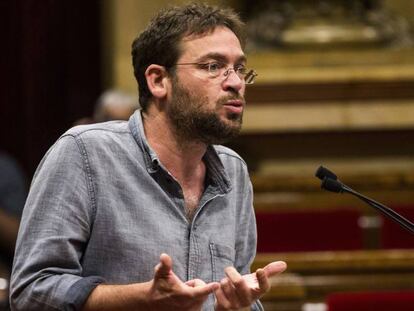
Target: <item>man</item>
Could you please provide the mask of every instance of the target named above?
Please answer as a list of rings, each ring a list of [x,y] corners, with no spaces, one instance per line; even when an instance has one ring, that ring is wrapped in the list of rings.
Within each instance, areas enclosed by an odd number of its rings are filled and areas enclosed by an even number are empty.
[[[269,288],[269,277],[283,271],[287,266],[282,262],[275,262],[251,274],[248,268],[255,256],[256,230],[252,202],[252,189],[245,162],[235,153],[224,147],[215,145],[236,136],[241,128],[246,83],[251,83],[255,73],[246,71],[246,59],[242,49],[242,23],[232,11],[193,4],[160,12],[134,42],[132,51],[134,70],[139,86],[141,108],[126,122],[112,122],[77,127],[64,134],[48,152],[37,170],[25,209],[18,240],[12,278],[11,305],[16,310],[231,310],[245,308],[262,309],[258,300]]]

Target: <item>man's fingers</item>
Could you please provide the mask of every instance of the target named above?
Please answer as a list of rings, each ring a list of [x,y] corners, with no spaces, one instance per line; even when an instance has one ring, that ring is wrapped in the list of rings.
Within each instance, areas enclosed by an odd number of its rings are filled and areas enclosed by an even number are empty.
[[[269,290],[271,286],[269,280],[269,278],[273,276],[283,272],[287,267],[286,263],[282,261],[276,261],[278,262],[273,262],[267,265],[263,268],[260,268],[256,270],[256,277],[258,284],[259,288],[258,289],[261,294],[260,295],[264,294],[265,293]]]
[[[263,292],[263,293],[268,291],[270,287],[269,279],[268,278],[264,269],[257,269],[256,272],[256,276],[259,286],[260,291]]]
[[[220,288],[215,293],[217,301],[216,305],[220,308],[225,309],[231,308],[236,309],[241,307],[250,305],[255,300],[259,298],[270,289],[270,285],[269,278],[284,271],[287,267],[286,263],[282,261],[274,262],[267,265],[263,268],[258,269],[255,273],[248,274],[243,276],[233,267],[228,267],[224,270],[227,277],[220,282]]]
[[[232,286],[225,287],[223,288],[224,292],[230,301],[236,302],[237,307],[239,307],[239,304],[244,305],[249,303],[251,299],[251,292],[249,286],[245,280],[234,267],[228,267],[225,269],[225,273],[228,279],[225,280],[231,284],[228,284]]]
[[[270,286],[269,278],[275,275],[282,273],[287,267],[286,263],[282,261],[276,261],[278,262],[273,262],[267,265],[263,268],[261,268],[257,269],[256,273],[256,277],[258,282],[259,288],[261,292],[266,292],[269,290]]]
[[[163,278],[168,276],[172,269],[172,260],[170,256],[164,253],[160,255],[160,262],[155,268],[155,273],[154,278]]]
[[[220,281],[220,287],[225,296],[229,302],[233,303],[238,301],[238,296],[237,296],[235,288],[231,281],[227,278],[224,278],[224,279]]]
[[[186,285],[191,287],[195,287],[195,280],[190,280],[185,282]]]
[[[281,261],[278,261],[270,263],[263,268],[263,269],[265,272],[267,277],[270,277],[281,273],[286,270],[287,266],[287,265],[285,262]]]
[[[227,310],[231,308],[231,304],[230,302],[223,291],[222,287],[220,287],[213,293],[215,294],[216,302],[215,310],[223,310],[221,309]],[[218,307],[219,306],[221,307]]]
[[[237,290],[240,290],[246,293],[250,292],[249,291],[249,289],[246,283],[243,278],[239,273],[234,267],[228,267],[225,269],[225,273],[228,278],[232,283]]]
[[[196,287],[206,285],[206,284],[203,280],[199,279],[191,279],[193,280],[186,281],[185,284],[191,287]]]
[[[212,293],[217,290],[220,286],[219,283],[215,282],[211,282],[213,283],[210,283],[194,287],[193,289],[193,293],[195,297],[206,296]]]

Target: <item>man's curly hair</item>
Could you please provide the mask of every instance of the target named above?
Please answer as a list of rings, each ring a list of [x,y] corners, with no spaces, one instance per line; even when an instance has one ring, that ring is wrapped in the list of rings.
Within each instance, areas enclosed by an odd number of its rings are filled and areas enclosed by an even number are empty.
[[[231,9],[225,9],[203,4],[192,3],[184,6],[176,6],[160,11],[151,21],[147,27],[132,43],[132,58],[134,70],[134,74],[139,86],[139,99],[141,107],[145,111],[152,95],[148,88],[145,76],[145,72],[148,66],[152,64],[157,64],[165,67],[174,75],[173,67],[180,55],[180,43],[182,38],[191,35],[202,35],[214,31],[215,27],[224,26],[230,29],[238,38],[243,47],[245,42],[244,24],[236,13]]]

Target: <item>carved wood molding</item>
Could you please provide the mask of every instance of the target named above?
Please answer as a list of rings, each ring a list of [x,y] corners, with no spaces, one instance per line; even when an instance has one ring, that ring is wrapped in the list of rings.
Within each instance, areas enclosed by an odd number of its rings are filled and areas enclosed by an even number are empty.
[[[282,260],[287,262],[288,266],[288,272],[310,275],[325,273],[343,273],[347,274],[354,273],[371,272],[373,271],[379,273],[402,271],[410,272],[414,273],[414,250],[366,250],[362,251],[339,251],[284,253],[258,253],[252,266],[252,271],[269,263],[276,260]]]
[[[316,102],[321,103],[334,100],[338,101],[361,100],[375,100],[414,98],[414,80],[388,81],[363,81],[324,82],[272,83],[254,84],[249,87],[246,94],[246,98],[249,105],[256,105],[301,102]]]

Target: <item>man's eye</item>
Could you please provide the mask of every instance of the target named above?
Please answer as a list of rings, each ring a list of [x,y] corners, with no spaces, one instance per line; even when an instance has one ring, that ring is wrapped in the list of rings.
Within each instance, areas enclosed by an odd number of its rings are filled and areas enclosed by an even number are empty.
[[[208,66],[208,70],[211,72],[216,72],[221,69],[225,67],[226,66],[222,63],[214,62],[213,63],[209,63]]]
[[[236,72],[243,74],[245,74],[247,69],[246,68],[244,65],[240,64],[239,65],[235,65],[234,69],[235,69]]]

